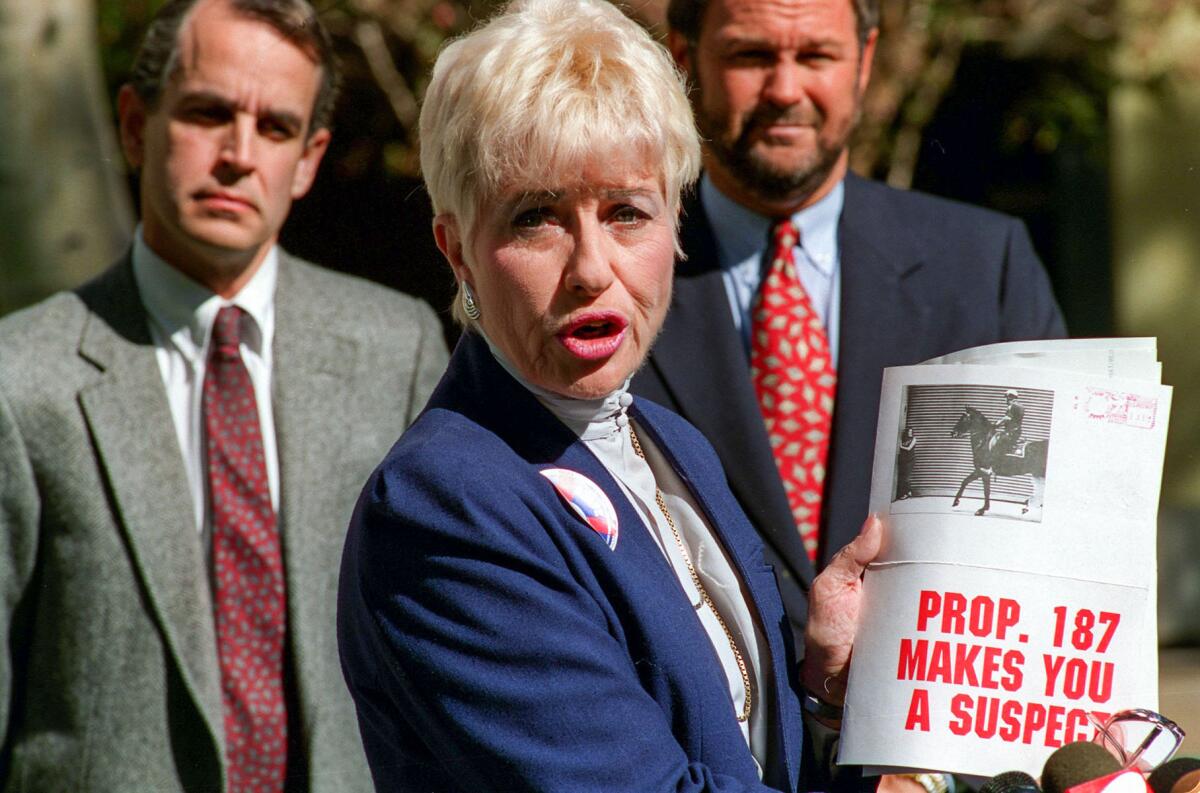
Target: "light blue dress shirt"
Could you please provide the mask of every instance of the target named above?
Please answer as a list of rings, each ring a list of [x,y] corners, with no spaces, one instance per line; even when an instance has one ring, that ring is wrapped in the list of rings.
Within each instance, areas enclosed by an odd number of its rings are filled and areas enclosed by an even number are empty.
[[[772,219],[757,215],[724,195],[712,183],[708,174],[703,174],[699,188],[702,205],[717,242],[717,254],[734,321],[748,353],[750,348],[751,311],[762,277]],[[839,181],[829,193],[818,202],[795,213],[792,218],[800,233],[799,243],[795,249],[799,278],[826,330],[833,363],[837,367],[840,308],[840,255],[837,236],[838,225],[844,202],[844,183]]]

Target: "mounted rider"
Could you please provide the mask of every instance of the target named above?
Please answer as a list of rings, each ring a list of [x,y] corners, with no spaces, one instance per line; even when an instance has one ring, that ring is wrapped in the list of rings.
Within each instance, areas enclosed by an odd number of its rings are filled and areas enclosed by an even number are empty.
[[[1022,433],[1025,409],[1019,399],[1019,393],[1013,389],[1008,389],[1005,394],[1007,405],[1005,415],[994,424],[994,431],[988,443],[989,456],[994,459],[999,455],[1010,453],[1016,446]]]

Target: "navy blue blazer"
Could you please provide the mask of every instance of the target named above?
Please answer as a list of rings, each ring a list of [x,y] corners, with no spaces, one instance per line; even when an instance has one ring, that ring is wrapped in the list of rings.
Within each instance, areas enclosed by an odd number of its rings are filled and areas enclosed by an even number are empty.
[[[762,544],[729,490],[719,462],[708,442],[684,420],[640,398],[630,413],[664,453],[705,511],[743,581],[766,635],[777,694],[754,706],[769,708],[774,732],[762,783],[732,711],[726,678],[700,622],[658,546],[614,480],[583,443],[498,365],[480,337],[467,333],[425,412],[402,437],[366,484],[350,526],[341,571],[337,628],[343,669],[356,705],[368,759],[379,791],[604,791],[796,791],[800,782],[802,731],[791,639],[775,579],[763,561]],[[552,466],[583,473],[607,494],[618,514],[619,538],[615,549],[573,512],[539,471]]]
[[[1045,272],[1021,221],[1001,214],[915,192],[895,190],[850,174],[845,179],[845,202],[838,229],[842,279],[837,393],[822,518],[822,564],[855,536],[867,514],[882,373],[886,367],[912,364],[960,349],[994,342],[1064,336],[1066,330]],[[677,264],[672,307],[646,366],[634,378],[632,390],[682,415],[712,442],[729,476],[730,486],[765,543],[767,560],[775,566],[785,605],[799,635],[807,614],[807,590],[816,572],[801,543],[774,460],[748,372],[749,362],[742,338],[734,326],[716,252],[716,241],[697,197],[687,202],[680,240],[688,259]]]

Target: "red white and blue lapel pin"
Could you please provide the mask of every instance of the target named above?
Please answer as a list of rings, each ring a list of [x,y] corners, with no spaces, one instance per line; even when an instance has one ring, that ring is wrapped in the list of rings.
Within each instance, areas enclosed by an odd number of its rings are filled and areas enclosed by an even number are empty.
[[[610,549],[615,551],[618,540],[618,521],[615,509],[611,501],[596,483],[578,472],[561,468],[542,469],[540,473],[549,480],[566,503],[597,533],[603,538]]]

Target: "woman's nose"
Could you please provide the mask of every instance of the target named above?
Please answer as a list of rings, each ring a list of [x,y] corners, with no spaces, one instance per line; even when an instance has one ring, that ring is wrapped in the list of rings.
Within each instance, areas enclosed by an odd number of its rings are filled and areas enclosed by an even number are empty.
[[[573,292],[594,296],[602,293],[613,283],[614,275],[610,253],[611,241],[598,220],[587,220],[580,223],[573,233],[574,245],[564,276],[565,286]]]

